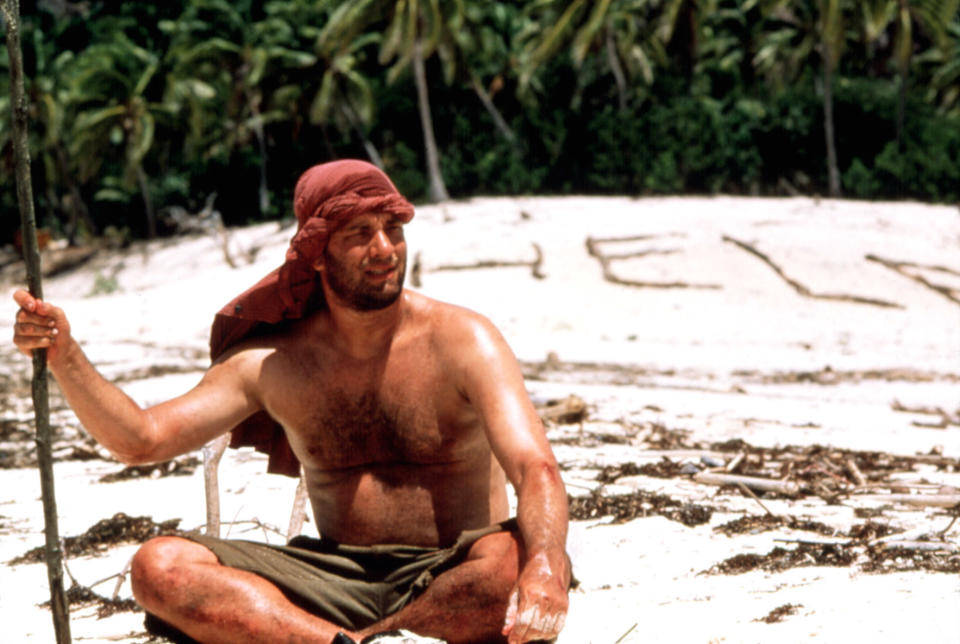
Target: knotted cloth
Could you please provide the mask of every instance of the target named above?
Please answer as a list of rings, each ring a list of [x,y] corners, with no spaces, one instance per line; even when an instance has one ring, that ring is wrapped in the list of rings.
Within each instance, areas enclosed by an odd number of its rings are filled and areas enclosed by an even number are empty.
[[[357,160],[344,160],[315,165],[304,172],[297,181],[294,193],[294,211],[298,221],[298,228],[290,243],[283,265],[271,272],[252,287],[231,301],[216,314],[211,330],[210,343],[211,359],[215,360],[240,341],[274,332],[284,322],[298,319],[325,306],[322,290],[312,263],[323,254],[330,235],[355,216],[368,213],[388,213],[405,224],[413,218],[414,208],[397,190],[386,174],[372,164]],[[299,477],[300,463],[292,451],[281,426],[265,412],[258,412],[232,429],[231,447],[251,446],[269,455],[268,471]]]

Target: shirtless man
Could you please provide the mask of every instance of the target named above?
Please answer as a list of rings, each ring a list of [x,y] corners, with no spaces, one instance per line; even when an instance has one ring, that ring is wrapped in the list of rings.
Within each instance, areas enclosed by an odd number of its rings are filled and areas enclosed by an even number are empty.
[[[13,339],[20,350],[46,349],[49,367],[83,426],[124,464],[159,462],[195,449],[259,413],[266,412],[280,424],[294,456],[302,463],[323,552],[367,552],[399,543],[406,551],[442,560],[389,598],[389,603],[364,614],[365,604],[388,601],[372,599],[345,600],[349,609],[340,609],[341,588],[354,587],[325,577],[314,585],[337,606],[328,611],[306,603],[281,580],[269,578],[269,574],[238,564],[226,565],[230,541],[162,537],[146,542],[136,554],[132,567],[133,594],[147,612],[201,642],[346,642],[401,628],[452,643],[508,641],[510,644],[552,639],[561,631],[569,602],[570,564],[564,551],[568,521],[565,487],[514,355],[489,320],[461,308],[403,289],[406,249],[403,227],[414,211],[378,169],[359,161],[328,163],[309,169],[298,182],[294,205],[300,224],[284,266],[220,313],[242,312],[244,305],[284,301],[280,323],[261,325],[219,354],[196,387],[184,395],[144,410],[96,371],[72,337],[69,322],[61,310],[20,290],[13,297],[20,307]],[[514,485],[518,501],[516,522],[509,522],[506,480]],[[259,549],[249,557],[254,562],[274,560]],[[373,586],[380,588],[385,573],[374,571]],[[358,618],[351,613],[353,602],[363,605]]]

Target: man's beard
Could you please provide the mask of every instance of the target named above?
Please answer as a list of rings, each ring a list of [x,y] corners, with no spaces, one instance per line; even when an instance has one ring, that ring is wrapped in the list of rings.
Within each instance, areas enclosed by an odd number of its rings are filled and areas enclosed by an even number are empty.
[[[352,275],[350,270],[343,264],[339,262],[324,249],[325,271],[328,284],[332,292],[347,306],[357,311],[373,311],[382,309],[387,307],[397,300],[402,292],[405,275],[405,254],[397,259],[396,276],[388,281],[378,284],[369,284],[364,281],[362,273],[366,266],[361,267],[361,275]]]

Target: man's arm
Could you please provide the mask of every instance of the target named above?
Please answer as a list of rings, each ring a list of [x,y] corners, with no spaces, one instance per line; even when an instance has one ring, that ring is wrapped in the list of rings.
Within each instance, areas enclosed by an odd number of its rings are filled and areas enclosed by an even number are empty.
[[[526,554],[505,618],[504,632],[511,644],[536,640],[551,640],[562,629],[568,606],[568,590],[571,572],[565,548],[568,523],[567,497],[555,458],[547,440],[542,423],[527,394],[521,371],[515,357],[498,331],[486,319],[470,316],[468,324],[470,338],[461,338],[460,348],[471,348],[461,354],[465,394],[478,411],[485,426],[492,449],[516,490],[518,499],[517,518]]]
[[[33,349],[46,348],[49,368],[84,428],[119,460],[131,464],[162,461],[200,447],[259,409],[258,404],[244,375],[246,371],[245,356],[236,354],[213,365],[198,385],[186,394],[144,410],[120,389],[108,381],[95,369],[71,335],[69,322],[61,309],[33,297],[25,291],[19,289],[13,296],[20,308],[15,320],[14,342],[23,353],[30,355]]]

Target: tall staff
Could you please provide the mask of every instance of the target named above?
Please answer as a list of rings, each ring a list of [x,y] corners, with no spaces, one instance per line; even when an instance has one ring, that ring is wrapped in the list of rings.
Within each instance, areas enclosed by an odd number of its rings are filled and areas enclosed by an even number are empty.
[[[20,39],[19,0],[0,0],[0,7],[5,25],[6,41],[9,59],[12,126],[16,168],[17,197],[21,218],[21,229],[29,292],[36,298],[42,298],[41,267],[37,240],[28,143],[27,108],[24,92],[23,66]],[[69,625],[69,611],[63,587],[62,560],[63,554],[60,549],[53,475],[47,380],[46,349],[35,349],[33,353],[32,393],[35,412],[37,458],[40,474],[44,515],[47,571],[51,595],[51,604],[57,644],[67,644],[71,641]]]

